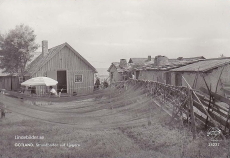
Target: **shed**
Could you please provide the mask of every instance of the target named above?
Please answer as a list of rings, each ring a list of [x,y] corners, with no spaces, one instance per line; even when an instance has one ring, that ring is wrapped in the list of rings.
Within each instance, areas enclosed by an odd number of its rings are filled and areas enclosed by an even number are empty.
[[[26,72],[26,76],[33,77],[45,76],[56,80],[59,82],[55,88],[59,91],[63,88],[63,92],[71,94],[74,93],[80,94],[84,94],[92,92],[94,88],[94,74],[97,73],[96,69],[84,58],[75,50],[67,43],[62,44],[49,49],[48,48],[48,41],[42,41],[42,53],[35,58],[27,67]],[[43,93],[47,90],[42,87],[37,86],[36,89],[39,94]]]
[[[0,69],[0,89],[3,89],[16,91],[20,88],[19,79],[17,76],[6,73],[5,72],[4,74],[2,69]]]

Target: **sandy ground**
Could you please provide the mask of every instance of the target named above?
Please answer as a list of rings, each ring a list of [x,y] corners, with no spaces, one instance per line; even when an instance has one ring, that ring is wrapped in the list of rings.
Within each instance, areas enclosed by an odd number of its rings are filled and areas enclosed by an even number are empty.
[[[168,157],[226,157],[227,152],[226,144],[221,142],[219,147],[208,147],[208,141],[202,136],[206,135],[201,133],[197,140],[192,140],[191,133],[188,128],[175,122],[168,124],[172,118],[155,104],[152,100],[145,95],[143,89],[136,87],[125,90],[106,90],[101,96],[71,99],[71,102],[45,102],[29,100],[25,100],[4,96],[0,96],[1,101],[7,108],[6,118],[0,120],[0,157],[79,157],[83,158],[110,157],[138,158],[147,157],[157,157],[161,158]],[[44,139],[16,139],[15,136],[38,136]],[[57,146],[51,146],[52,144]]]

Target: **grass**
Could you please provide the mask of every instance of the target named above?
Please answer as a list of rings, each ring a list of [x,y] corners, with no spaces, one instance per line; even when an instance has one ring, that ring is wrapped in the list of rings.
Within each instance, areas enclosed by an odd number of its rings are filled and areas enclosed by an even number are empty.
[[[161,158],[168,157],[173,158],[186,157],[227,157],[228,149],[227,143],[221,142],[219,147],[208,147],[209,141],[205,133],[201,131],[196,140],[192,140],[192,135],[188,128],[180,125],[179,123],[173,122],[169,124],[171,117],[155,105],[140,99],[139,104],[131,103],[124,105],[117,105],[116,108],[111,109],[105,106],[100,109],[93,110],[98,105],[93,102],[86,102],[86,104],[92,104],[92,109],[85,113],[80,113],[85,109],[74,109],[79,113],[63,115],[59,114],[51,121],[60,121],[72,123],[83,123],[77,126],[48,123],[41,120],[35,119],[14,113],[7,113],[5,118],[0,120],[0,157],[8,158],[9,157],[22,157],[41,158],[64,157],[94,158],[104,157],[107,158],[123,158],[157,157]],[[43,110],[47,107],[50,109],[83,106],[85,103],[79,103],[74,101],[67,103],[60,103],[46,104],[42,106]],[[65,144],[65,146],[51,147],[15,147],[15,143],[37,143],[41,144],[50,143]],[[38,140],[19,140],[15,139],[15,135],[23,136],[27,135],[44,136],[44,139]],[[73,144],[78,144],[81,146],[67,147],[66,143]],[[83,128],[84,123],[91,128]],[[86,109],[91,109],[87,105]],[[151,106],[151,110],[147,107]],[[117,123],[112,126],[115,121]],[[152,112],[150,118],[150,111]],[[128,122],[131,118],[132,121]]]

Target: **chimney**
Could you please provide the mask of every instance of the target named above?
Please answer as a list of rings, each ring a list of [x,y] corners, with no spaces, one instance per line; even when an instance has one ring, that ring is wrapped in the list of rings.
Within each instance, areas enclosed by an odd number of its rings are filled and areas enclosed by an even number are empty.
[[[183,60],[183,57],[178,57],[177,60]]]
[[[120,59],[120,67],[122,68],[127,67],[127,63],[126,59]]]
[[[149,54],[147,61],[151,61],[151,56]]]
[[[42,52],[43,56],[47,55],[48,53],[48,41],[47,40],[43,40],[42,43]]]
[[[159,55],[155,57],[154,61],[154,65],[156,66],[160,66],[169,65],[169,62],[167,57],[165,56],[163,56]]]

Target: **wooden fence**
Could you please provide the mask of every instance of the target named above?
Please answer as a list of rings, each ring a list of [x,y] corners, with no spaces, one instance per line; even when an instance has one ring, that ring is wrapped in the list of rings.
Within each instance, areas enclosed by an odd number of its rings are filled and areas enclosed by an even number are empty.
[[[199,91],[192,89],[190,85],[186,87],[169,85],[153,81],[148,81],[140,80],[131,79],[121,82],[117,82],[111,85],[119,89],[123,88],[127,90],[128,89],[133,86],[140,86],[146,89],[146,96],[151,97],[153,101],[159,105],[165,111],[172,117],[171,121],[178,120],[182,120],[186,122],[191,126],[191,130],[193,134],[193,138],[196,138],[196,129],[197,125],[201,125],[202,124],[204,128],[216,127],[222,130],[221,137],[225,139],[224,133],[229,133],[230,129],[230,124],[229,120],[230,116],[230,100],[207,90],[204,88]]]
[[[0,79],[0,89],[4,89],[8,90],[17,91],[20,87],[19,78],[16,76],[1,76]]]

